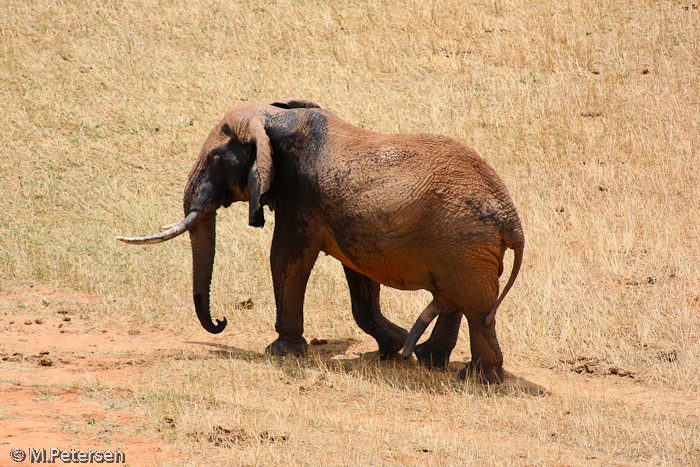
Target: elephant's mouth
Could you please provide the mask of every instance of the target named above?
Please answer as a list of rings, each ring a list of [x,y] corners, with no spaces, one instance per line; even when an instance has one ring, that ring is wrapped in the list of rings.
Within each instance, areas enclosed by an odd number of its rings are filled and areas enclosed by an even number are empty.
[[[123,242],[131,244],[142,245],[159,243],[173,238],[187,231],[191,228],[203,217],[203,213],[200,211],[191,211],[185,218],[185,219],[177,223],[164,226],[162,232],[153,235],[140,237],[128,237],[118,236],[117,239]]]

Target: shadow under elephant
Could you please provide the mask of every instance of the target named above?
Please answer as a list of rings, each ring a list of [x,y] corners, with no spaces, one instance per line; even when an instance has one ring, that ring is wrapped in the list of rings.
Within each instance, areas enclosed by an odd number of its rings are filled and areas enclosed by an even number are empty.
[[[547,396],[551,393],[542,386],[507,371],[504,372],[504,382],[495,385],[481,384],[470,377],[463,381],[457,377],[457,371],[464,366],[464,362],[450,361],[446,370],[432,369],[421,366],[415,359],[403,360],[398,354],[395,358],[379,359],[379,351],[347,353],[349,349],[356,344],[357,340],[349,338],[324,340],[322,344],[310,346],[306,357],[287,356],[281,357],[219,343],[199,341],[188,341],[184,343],[198,346],[206,350],[209,357],[241,360],[260,363],[272,362],[288,375],[294,377],[298,374],[300,369],[313,369],[338,373],[351,374],[362,379],[397,389],[418,392],[428,392],[433,394],[462,393],[484,397],[503,396],[513,397],[532,396]]]

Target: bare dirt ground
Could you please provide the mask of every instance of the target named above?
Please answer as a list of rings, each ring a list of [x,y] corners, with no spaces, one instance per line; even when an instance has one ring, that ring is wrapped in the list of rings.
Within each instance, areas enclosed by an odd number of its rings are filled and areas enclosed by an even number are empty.
[[[75,311],[99,298],[80,293],[55,290],[43,287],[25,287],[0,294],[0,308],[23,308],[27,313],[5,314],[0,346],[0,417],[3,421],[0,433],[0,465],[7,465],[11,448],[67,447],[93,449],[128,450],[130,465],[149,465],[148,461],[168,456],[179,456],[161,440],[139,434],[143,421],[133,407],[114,407],[111,402],[129,395],[148,374],[168,350],[184,345],[175,336],[149,333],[137,334],[116,324],[107,329],[90,326]],[[48,308],[55,301],[61,302],[53,317],[28,319],[36,311]]]
[[[211,336],[198,329],[188,336],[147,329],[138,330],[121,321],[98,327],[81,317],[80,310],[99,300],[97,296],[39,286],[18,288],[0,293],[0,310],[4,311],[0,330],[0,465],[29,465],[28,461],[15,463],[8,461],[11,448],[49,447],[120,450],[126,453],[128,465],[187,465],[193,453],[175,443],[151,426],[139,401],[141,390],[149,380],[167,375],[169,362],[180,357],[182,352],[212,356],[227,348],[225,338]],[[527,392],[553,394],[606,400],[611,403],[680,416],[696,424],[700,423],[700,400],[691,394],[643,384],[632,376],[611,374],[610,370],[596,371],[597,361],[563,363],[560,369],[523,366],[507,368],[508,378],[504,386],[518,387]],[[368,343],[332,342],[314,346],[314,352],[323,359],[346,353],[371,357]],[[236,343],[236,349],[260,352],[266,336]],[[564,461],[550,465],[576,465],[580,453],[559,451],[558,458]],[[221,427],[222,432],[209,440],[216,445],[233,435]],[[513,442],[521,445],[533,442],[513,432]],[[346,350],[332,349],[343,344]],[[642,465],[619,462],[615,465]],[[510,445],[506,435],[504,446]]]

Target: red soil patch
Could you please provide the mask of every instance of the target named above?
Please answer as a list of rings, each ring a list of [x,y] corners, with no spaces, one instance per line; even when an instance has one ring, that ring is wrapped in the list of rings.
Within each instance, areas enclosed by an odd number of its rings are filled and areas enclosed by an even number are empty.
[[[164,342],[181,342],[171,336],[165,337],[160,333],[149,333],[146,337],[130,334],[127,329],[99,329],[78,318],[80,311],[100,301],[99,297],[74,291],[56,290],[41,286],[26,287],[0,292],[0,419],[0,465],[31,465],[28,458],[22,463],[10,462],[10,450],[18,448],[28,453],[29,448],[123,451],[129,466],[156,465],[164,457],[182,457],[181,453],[173,452],[170,446],[145,426],[137,404],[110,404],[115,398],[128,400],[132,392],[153,368],[153,360],[157,361]],[[38,312],[49,317],[34,318]]]

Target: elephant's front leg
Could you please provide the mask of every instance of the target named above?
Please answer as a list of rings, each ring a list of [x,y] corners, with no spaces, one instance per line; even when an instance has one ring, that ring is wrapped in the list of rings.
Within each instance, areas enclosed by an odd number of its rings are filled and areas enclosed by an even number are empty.
[[[456,345],[458,339],[462,316],[462,311],[453,311],[455,312],[441,314],[439,315],[435,326],[428,340],[417,346],[414,352],[420,363],[428,367],[441,368],[446,368],[452,351]]]
[[[350,291],[353,317],[360,328],[378,342],[380,358],[385,358],[391,354],[397,352],[402,348],[408,332],[390,321],[382,315],[379,302],[380,284],[344,265],[345,273]]]
[[[284,355],[288,354],[301,355],[306,353],[308,345],[303,336],[303,307],[305,291],[309,276],[318,255],[319,249],[312,248],[313,242],[299,234],[292,234],[293,230],[280,228],[278,223],[273,238],[270,256],[277,317],[275,327],[280,337],[267,347],[266,351],[274,355]]]

